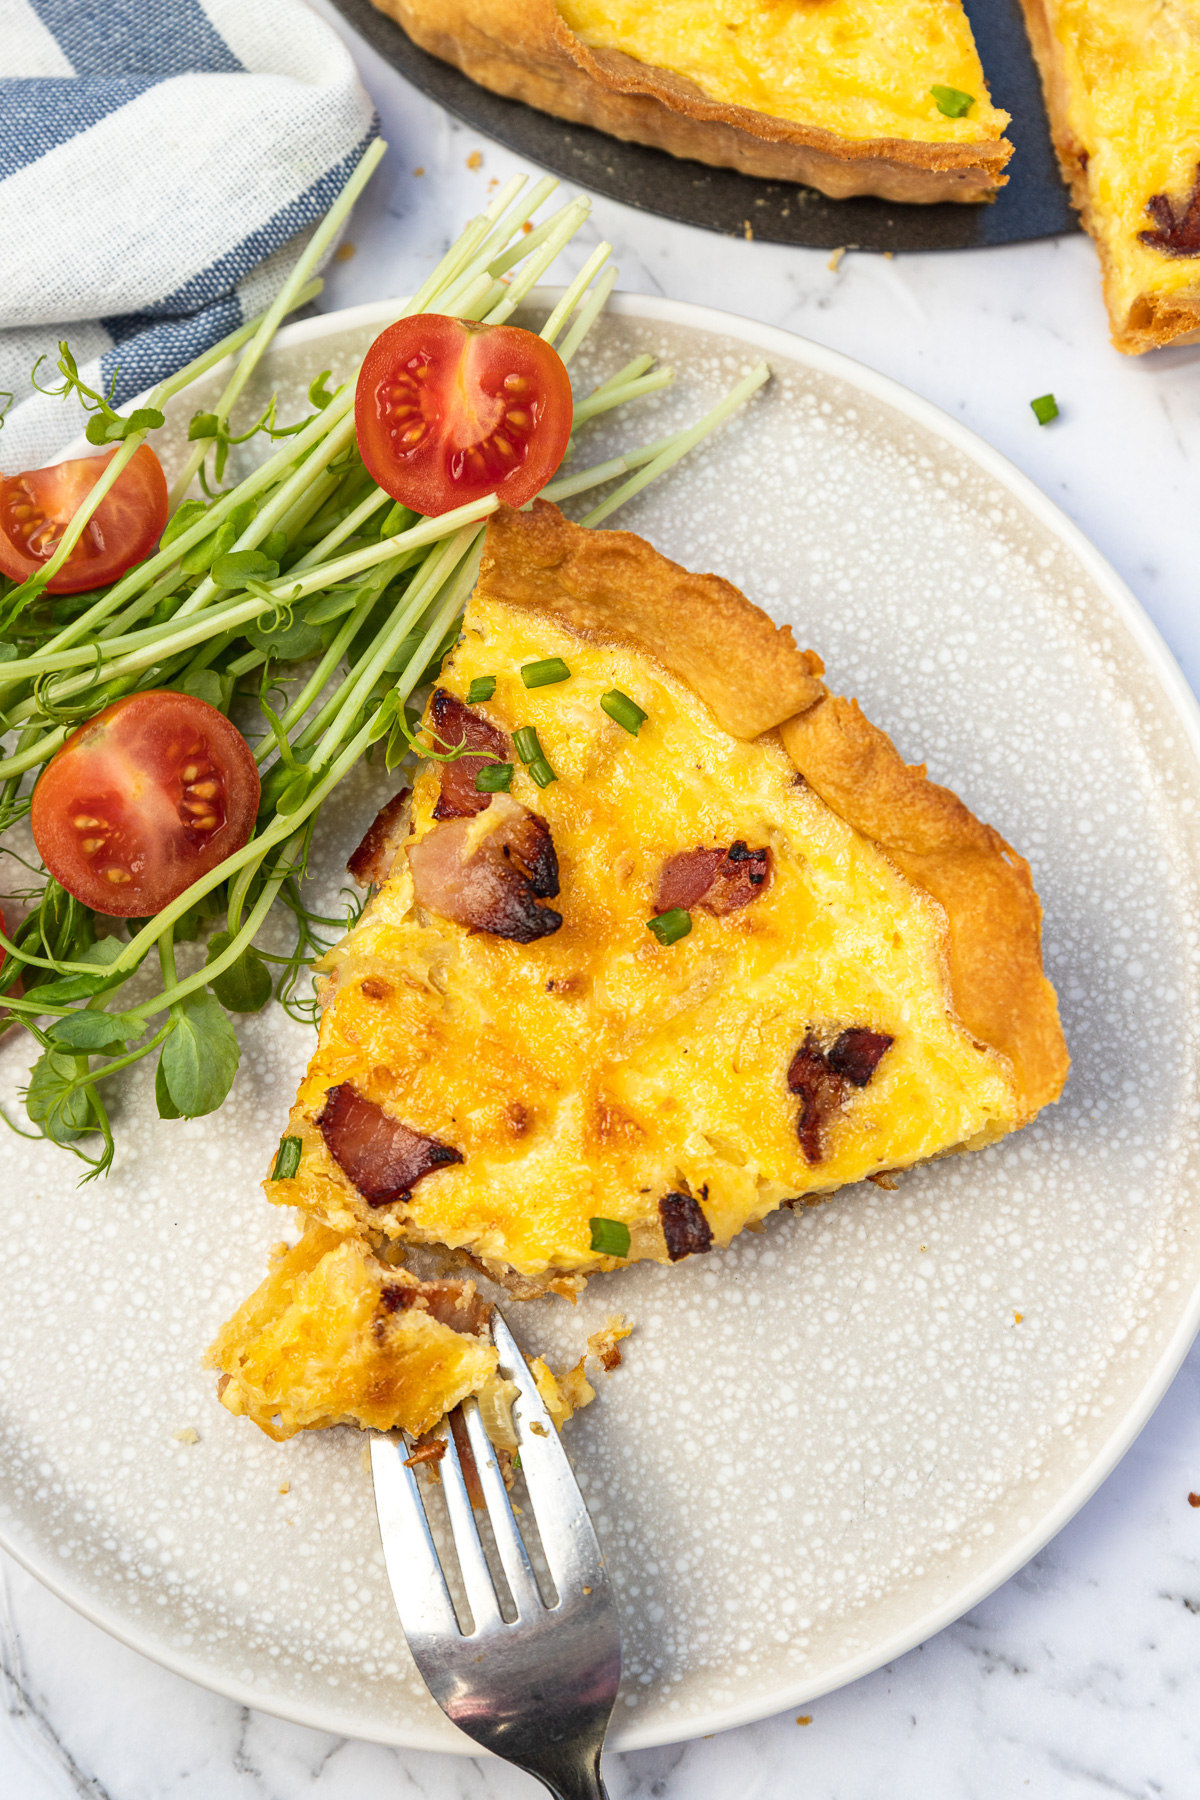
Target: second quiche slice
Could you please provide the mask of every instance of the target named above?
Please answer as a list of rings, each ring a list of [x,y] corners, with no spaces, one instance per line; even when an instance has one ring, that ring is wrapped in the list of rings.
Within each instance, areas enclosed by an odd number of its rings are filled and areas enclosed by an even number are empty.
[[[542,502],[491,522],[478,584],[424,722],[443,760],[423,763],[412,795],[384,810],[355,861],[378,886],[358,925],[327,958],[321,1038],[286,1127],[295,1167],[267,1184],[270,1198],[307,1216],[306,1236],[224,1331],[211,1357],[229,1375],[225,1404],[287,1430],[350,1418],[423,1430],[446,1404],[492,1379],[481,1303],[453,1283],[421,1284],[397,1265],[408,1245],[438,1246],[522,1296],[577,1290],[588,1275],[646,1258],[666,1263],[717,1248],[782,1205],[1001,1138],[1059,1096],[1068,1066],[1054,996],[1040,965],[1040,910],[1025,861],[821,680],[822,666],[726,581],[685,572],[632,534],[583,530]],[[426,1359],[409,1382],[404,1358]]]
[[[957,0],[556,0],[375,0],[422,48],[455,65],[479,84],[558,116],[687,158],[761,177],[806,183],[835,198],[866,194],[907,202],[980,201],[1001,187],[1012,147],[1002,135],[1010,117],[992,106],[969,23]]]
[[[1040,69],[1057,153],[1074,202],[1099,250],[1113,341],[1117,348],[1131,355],[1200,334],[1200,0],[1022,0],[1031,40]]]

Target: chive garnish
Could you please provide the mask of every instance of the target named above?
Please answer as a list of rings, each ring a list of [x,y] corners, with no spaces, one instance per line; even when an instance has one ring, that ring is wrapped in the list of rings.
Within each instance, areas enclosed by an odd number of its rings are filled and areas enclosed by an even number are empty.
[[[557,775],[544,754],[533,759],[528,766],[528,773],[540,789],[544,789],[557,779]]]
[[[952,87],[936,84],[931,87],[930,92],[940,112],[947,117],[956,118],[964,116],[975,103],[975,97]]]
[[[295,1136],[285,1136],[281,1141],[270,1179],[277,1180],[291,1179],[296,1175],[301,1160],[302,1140]]]
[[[671,945],[690,933],[692,926],[692,920],[689,912],[681,908],[673,908],[648,920],[646,925],[662,945]]]
[[[630,1231],[625,1223],[601,1217],[589,1218],[592,1251],[605,1255],[627,1257],[630,1249]]]
[[[473,679],[469,686],[467,697],[467,703],[472,705],[488,701],[493,697],[496,687],[496,676],[482,676]]]
[[[510,763],[490,763],[482,766],[476,775],[474,785],[476,791],[482,793],[491,793],[510,790],[514,766]]]
[[[641,724],[645,722],[648,716],[633,700],[619,690],[613,689],[601,695],[600,704],[605,713],[632,735],[637,736]]]
[[[531,689],[560,683],[570,678],[571,671],[566,663],[559,656],[523,664],[520,671],[525,687]]]
[[[1031,400],[1030,404],[1037,420],[1040,425],[1046,425],[1054,419],[1059,416],[1059,409],[1053,394],[1047,394]]]
[[[534,727],[522,727],[514,732],[514,744],[522,761],[528,764],[544,756]]]

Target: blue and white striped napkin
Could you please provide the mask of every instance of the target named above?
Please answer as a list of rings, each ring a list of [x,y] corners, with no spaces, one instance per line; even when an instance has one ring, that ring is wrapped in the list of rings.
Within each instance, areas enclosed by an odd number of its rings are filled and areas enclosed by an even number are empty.
[[[38,381],[56,380],[57,340],[67,337],[87,383],[107,389],[115,374],[117,405],[177,369],[271,302],[317,222],[334,202],[378,128],[371,105],[341,39],[300,0],[0,0],[0,389],[15,396],[0,434],[0,468],[8,473],[46,463],[84,424],[77,404],[34,394],[28,372],[41,352],[49,354]]]

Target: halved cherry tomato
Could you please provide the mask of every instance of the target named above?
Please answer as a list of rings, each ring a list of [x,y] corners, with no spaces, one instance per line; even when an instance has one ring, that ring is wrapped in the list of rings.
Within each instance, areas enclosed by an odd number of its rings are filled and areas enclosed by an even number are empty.
[[[441,315],[418,315],[399,321],[380,334],[367,354],[357,383],[355,420],[360,453],[374,480],[395,499],[425,516],[436,516],[495,491],[510,506],[520,507],[534,496],[559,466],[572,430],[572,394],[567,370],[553,348],[531,332],[512,326],[488,326]]]
[[[77,545],[46,586],[50,593],[74,593],[111,583],[149,552],[162,533],[168,514],[168,491],[163,471],[155,452],[144,444],[139,447],[87,523]],[[21,582],[35,573],[50,559],[73,515],[118,450],[103,455],[75,460],[11,476],[0,476],[0,571]]]
[[[99,912],[122,917],[148,916],[160,911],[195,881],[249,841],[261,792],[255,759],[245,739],[220,711],[198,698],[170,691],[146,691],[118,700],[68,738],[41,774],[32,797],[31,823],[35,843],[48,871],[71,895]]]

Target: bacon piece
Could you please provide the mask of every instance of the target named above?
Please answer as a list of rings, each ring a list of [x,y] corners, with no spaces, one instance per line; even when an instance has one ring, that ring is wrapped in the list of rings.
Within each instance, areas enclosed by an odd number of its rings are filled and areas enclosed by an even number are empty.
[[[462,1334],[482,1336],[491,1318],[491,1306],[479,1296],[473,1281],[423,1282],[412,1286],[393,1283],[384,1286],[380,1298],[385,1313],[415,1309],[424,1311],[441,1323]]]
[[[1177,208],[1165,194],[1154,195],[1148,202],[1146,210],[1154,220],[1156,229],[1141,231],[1137,234],[1141,242],[1169,256],[1200,256],[1200,165],[1197,166],[1197,177],[1190,195]]]
[[[841,1104],[845,1090],[844,1080],[830,1071],[818,1042],[810,1032],[789,1067],[787,1081],[788,1089],[801,1098],[797,1129],[801,1150],[808,1162],[813,1165],[821,1160],[824,1121]]]
[[[826,1120],[843,1104],[848,1084],[865,1088],[894,1038],[862,1028],[850,1028],[842,1032],[827,1053],[809,1030],[801,1048],[797,1051],[788,1070],[787,1083],[790,1091],[800,1096],[801,1105],[797,1121],[797,1131],[802,1153],[811,1165],[823,1160],[823,1129]]]
[[[672,1191],[658,1201],[658,1208],[663,1228],[669,1259],[674,1262],[692,1254],[708,1253],[712,1244],[712,1231],[697,1201],[692,1196]]]
[[[415,1468],[422,1464],[435,1464],[440,1462],[446,1454],[447,1440],[443,1438],[427,1437],[420,1440],[412,1455],[405,1459],[404,1466],[408,1468]]]
[[[405,786],[381,809],[346,865],[348,872],[359,886],[381,885],[386,879],[394,858],[409,830],[409,804],[411,790]]]
[[[506,734],[486,721],[445,690],[438,688],[432,697],[430,717],[435,750],[444,751],[465,745],[490,755],[466,756],[440,765],[440,793],[432,815],[437,821],[474,816],[488,808],[492,795],[477,793],[474,783],[479,772],[489,761],[512,762],[512,749]]]
[[[331,1155],[367,1202],[374,1207],[410,1199],[414,1184],[433,1170],[465,1160],[457,1149],[416,1131],[391,1116],[347,1082],[327,1090],[324,1106],[316,1121]]]
[[[667,860],[660,871],[655,908],[660,914],[678,907],[689,911],[698,904],[719,917],[753,901],[769,882],[771,871],[771,852],[766,848],[750,850],[744,840],[738,840],[727,849],[699,847],[695,850],[678,853]]]
[[[407,850],[417,903],[463,926],[525,944],[558,931],[562,923],[562,914],[537,904],[538,899],[556,896],[559,887],[557,858],[547,822],[502,792],[496,794],[484,820],[455,819],[436,826]]]
[[[830,1070],[860,1089],[869,1083],[881,1059],[894,1041],[893,1036],[873,1032],[865,1028],[849,1028],[841,1033],[825,1057]]]

